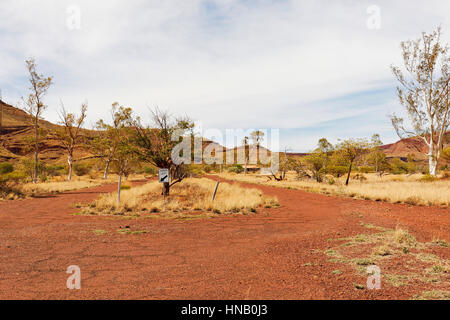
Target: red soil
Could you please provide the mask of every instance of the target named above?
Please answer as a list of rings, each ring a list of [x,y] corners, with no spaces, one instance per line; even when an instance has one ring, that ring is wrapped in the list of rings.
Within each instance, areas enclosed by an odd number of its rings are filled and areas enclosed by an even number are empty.
[[[353,283],[365,283],[365,278],[357,274],[351,267],[329,262],[327,256],[321,252],[332,246],[328,239],[350,236],[366,232],[359,222],[392,228],[404,226],[421,241],[431,241],[434,236],[450,241],[450,210],[436,207],[417,207],[335,197],[294,190],[260,186],[251,186],[261,189],[264,193],[277,196],[281,206],[275,209],[261,209],[254,215],[219,216],[213,219],[178,220],[146,219],[129,220],[103,217],[70,215],[80,210],[73,207],[72,203],[92,201],[99,193],[114,191],[114,185],[100,187],[61,194],[51,197],[0,202],[0,299],[400,299],[410,298],[428,288],[422,283],[397,288],[384,285],[381,290],[356,290]],[[78,265],[81,269],[81,290],[66,289],[66,270],[69,265]],[[115,232],[122,226],[130,226],[130,231],[147,230],[149,233],[128,235]],[[438,253],[444,258],[450,258],[448,247]],[[92,230],[106,230],[106,235],[95,235]],[[337,268],[343,271],[339,276],[331,273]]]

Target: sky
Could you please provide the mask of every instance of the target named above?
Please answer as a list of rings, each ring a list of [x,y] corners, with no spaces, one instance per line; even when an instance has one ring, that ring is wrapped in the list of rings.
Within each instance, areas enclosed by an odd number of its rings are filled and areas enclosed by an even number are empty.
[[[77,112],[82,102],[87,101],[89,106],[86,127],[91,128],[99,118],[108,119],[111,104],[116,101],[131,108],[144,120],[149,119],[149,109],[156,106],[175,115],[189,115],[202,130],[251,129],[279,130],[279,148],[297,152],[305,152],[314,149],[319,139],[325,137],[334,144],[340,139],[366,137],[378,132],[385,144],[398,140],[388,118],[391,113],[403,114],[396,95],[396,82],[390,70],[390,64],[401,65],[400,41],[418,38],[423,31],[430,32],[441,24],[444,42],[450,42],[450,1],[442,0],[421,1],[307,0],[114,0],[106,1],[46,0],[0,0],[0,84],[3,100],[16,106],[21,106],[21,97],[28,94],[27,73],[24,60],[34,56],[41,74],[54,76],[54,83],[44,100],[48,106],[44,114],[46,120],[57,122],[61,100],[69,111]]]

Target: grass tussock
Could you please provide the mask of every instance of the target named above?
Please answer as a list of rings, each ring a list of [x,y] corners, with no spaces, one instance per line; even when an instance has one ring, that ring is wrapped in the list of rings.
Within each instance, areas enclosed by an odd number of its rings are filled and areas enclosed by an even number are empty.
[[[410,234],[407,230],[401,228],[397,228],[394,232],[393,235],[393,239],[395,243],[403,246],[410,247],[414,247],[417,245],[417,241],[414,236]]]
[[[224,183],[220,183],[214,202],[212,196],[216,182],[205,178],[190,178],[172,186],[170,191],[170,195],[165,197],[161,194],[162,186],[159,182],[153,181],[137,187],[121,191],[121,202],[119,206],[117,203],[117,192],[103,195],[89,206],[89,210],[101,214],[110,214],[119,213],[123,214],[150,213],[160,214],[170,212],[206,211],[213,213],[236,213],[255,212],[258,207],[272,207],[278,205],[277,199],[263,195],[261,191],[251,188],[244,188],[234,184]]]
[[[218,176],[231,180],[249,183],[253,183],[290,189],[297,189],[319,193],[337,195],[369,200],[384,201],[394,203],[404,203],[412,205],[433,205],[450,206],[450,180],[446,179],[423,179],[423,175],[416,174],[409,176],[405,176],[391,175],[380,178],[373,174],[365,174],[366,180],[358,181],[351,179],[350,184],[346,187],[344,183],[344,178],[333,178],[334,184],[329,184],[325,182],[321,183],[311,180],[297,180],[293,173],[289,173],[286,180],[280,181],[269,180],[267,177],[254,174],[243,175],[243,174],[222,173]]]

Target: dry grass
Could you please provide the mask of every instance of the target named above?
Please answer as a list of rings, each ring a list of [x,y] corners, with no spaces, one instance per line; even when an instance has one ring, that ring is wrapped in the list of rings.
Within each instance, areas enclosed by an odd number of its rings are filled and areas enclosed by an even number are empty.
[[[320,183],[310,180],[296,180],[295,175],[291,173],[287,175],[287,179],[283,181],[276,181],[270,180],[266,177],[253,174],[249,174],[245,175],[241,174],[221,173],[219,176],[226,179],[243,182],[260,184],[278,187],[294,189],[299,189],[313,192],[353,197],[370,200],[385,201],[393,203],[405,203],[415,205],[433,205],[450,206],[450,180],[438,180],[431,182],[420,182],[421,175],[393,175],[385,176],[380,179],[374,174],[364,174],[367,180],[361,181],[352,179],[349,185],[345,187],[343,178],[338,179],[334,179],[334,185],[327,182]]]
[[[418,242],[412,234],[408,230],[398,227],[394,230],[378,227],[371,225],[365,225],[366,228],[371,229],[375,229],[381,231],[370,234],[359,234],[352,237],[338,239],[346,242],[340,246],[345,247],[356,246],[362,244],[375,244],[373,252],[375,258],[378,256],[385,256],[392,255],[396,253],[403,252],[405,248],[410,249],[414,248],[423,249],[424,245]]]
[[[329,262],[334,263],[341,263],[351,265],[357,273],[363,277],[366,277],[366,267],[369,265],[376,265],[380,267],[382,271],[382,281],[394,287],[411,285],[415,285],[419,282],[433,286],[435,290],[449,294],[449,288],[450,260],[440,257],[433,253],[433,249],[436,245],[435,241],[427,243],[417,241],[415,237],[407,230],[403,228],[397,228],[394,230],[377,227],[373,227],[366,225],[366,228],[374,230],[383,230],[379,232],[359,234],[351,237],[335,239],[337,241],[344,242],[339,245],[328,249],[323,252],[330,257]],[[424,298],[433,298],[431,297],[421,297]]]
[[[20,190],[26,195],[30,195],[54,193],[70,191],[99,186],[104,184],[113,183],[117,183],[118,177],[116,174],[110,174],[107,179],[103,179],[101,174],[99,174],[95,177],[87,176],[73,176],[71,181],[67,181],[67,176],[57,176],[53,177],[48,181],[35,184],[31,183],[27,183],[20,186]],[[123,186],[127,186],[130,182],[142,180],[146,178],[144,175],[139,175],[130,175],[126,181],[124,181]]]
[[[438,290],[430,290],[432,291],[427,291],[423,292],[419,295],[417,295],[413,298],[416,300],[450,300],[450,291]]]
[[[14,181],[0,181],[0,201],[7,200],[14,200],[22,198],[26,196],[21,189],[21,188],[20,184]]]
[[[107,194],[102,196],[90,205],[86,213],[109,214],[120,214],[163,213],[186,212],[199,211],[215,213],[238,213],[253,212],[260,206],[271,207],[278,205],[277,199],[263,195],[261,191],[251,188],[245,188],[227,183],[220,183],[215,200],[212,202],[212,194],[217,182],[204,178],[191,178],[184,180],[180,183],[173,186],[170,191],[171,194],[167,197],[161,195],[162,186],[159,182],[155,181],[136,187],[121,192],[121,202],[119,207],[117,204],[117,192]]]
[[[99,180],[80,180],[76,181],[71,181],[51,182],[39,183],[35,184],[31,183],[24,184],[21,188],[25,194],[42,194],[49,193],[64,192],[68,191],[81,189],[98,186],[106,182],[105,181]]]

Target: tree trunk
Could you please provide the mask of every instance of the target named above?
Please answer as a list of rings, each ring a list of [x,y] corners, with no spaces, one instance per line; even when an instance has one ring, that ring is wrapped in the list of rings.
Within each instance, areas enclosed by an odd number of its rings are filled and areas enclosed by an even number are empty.
[[[35,145],[34,166],[33,183],[37,183],[38,169],[38,147],[39,149],[38,142],[38,130],[37,123],[35,123]]]
[[[432,154],[430,154],[428,155],[429,159],[429,174],[432,176],[436,176],[436,172],[437,162],[434,155]]]
[[[111,157],[109,157],[107,161],[103,177],[103,179],[107,179],[108,174],[109,172],[109,168],[111,161]]]
[[[257,154],[256,165],[258,165],[259,161],[259,142],[257,145]]]
[[[73,168],[73,162],[72,157],[70,154],[68,157],[69,172],[68,175],[68,181],[71,181]]]
[[[118,179],[118,194],[117,203],[117,207],[118,209],[120,205],[120,201],[121,187],[122,177],[120,173]]]
[[[163,184],[163,194],[164,196],[168,196],[170,191],[170,183],[166,182],[164,183]]]
[[[347,176],[345,185],[347,186],[349,183],[350,176],[352,167],[352,162],[351,160],[349,167],[348,174]]]
[[[245,161],[244,168],[244,175],[248,174],[247,173],[247,161]]]

